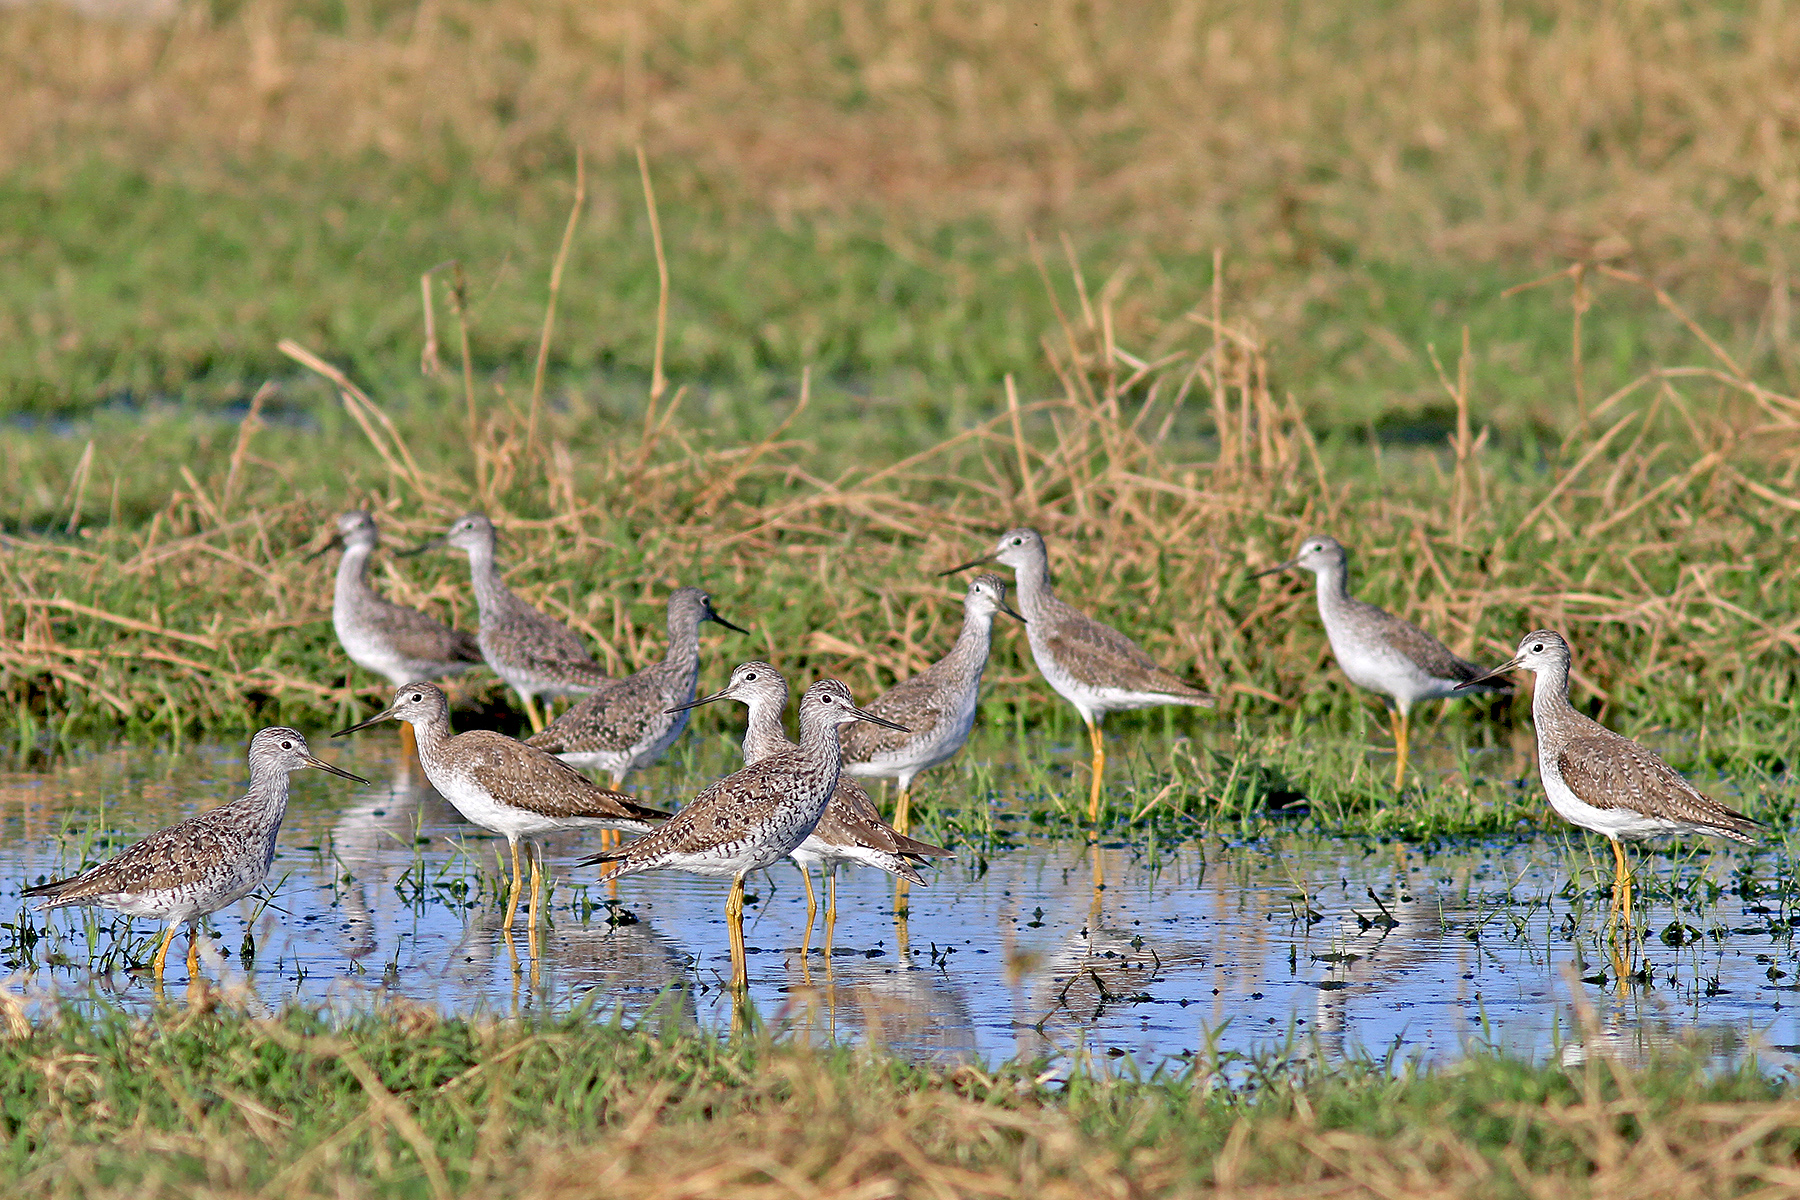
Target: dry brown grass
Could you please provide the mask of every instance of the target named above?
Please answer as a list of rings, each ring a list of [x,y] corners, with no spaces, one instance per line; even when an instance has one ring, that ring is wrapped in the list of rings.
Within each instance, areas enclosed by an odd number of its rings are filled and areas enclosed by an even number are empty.
[[[1224,310],[1173,314],[1134,352],[1116,341],[1112,291],[1085,292],[1047,348],[1063,394],[1009,399],[996,416],[912,457],[824,479],[809,470],[804,394],[761,443],[712,449],[675,392],[651,416],[644,439],[597,438],[581,413],[545,413],[538,441],[522,402],[480,402],[475,436],[422,415],[398,425],[350,381],[298,346],[293,352],[333,376],[367,440],[360,494],[294,497],[276,463],[256,462],[254,416],[212,479],[193,475],[146,530],[105,526],[84,542],[13,541],[0,561],[0,659],[17,713],[111,729],[119,723],[221,728],[327,705],[341,712],[379,690],[362,677],[346,680],[327,622],[329,560],[306,560],[335,510],[366,501],[401,538],[419,539],[470,506],[489,510],[505,532],[516,587],[594,640],[615,669],[639,666],[658,651],[661,598],[677,583],[704,581],[726,612],[759,632],[717,652],[841,675],[862,691],[923,667],[949,642],[959,612],[931,571],[964,559],[1010,523],[1033,523],[1047,532],[1064,593],[1141,637],[1153,654],[1220,691],[1238,711],[1339,701],[1307,594],[1296,581],[1246,582],[1246,571],[1283,558],[1308,531],[1334,531],[1355,549],[1362,594],[1420,621],[1471,657],[1501,657],[1526,628],[1557,626],[1575,641],[1579,683],[1640,721],[1721,714],[1777,721],[1800,669],[1800,571],[1788,549],[1799,520],[1800,402],[1755,383],[1695,325],[1696,366],[1659,368],[1596,403],[1575,437],[1543,464],[1492,449],[1471,411],[1472,382],[1452,366],[1443,383],[1462,416],[1447,449],[1369,458],[1316,445],[1293,404],[1268,388],[1270,347]],[[385,590],[471,625],[463,567],[444,558],[383,565]],[[1199,405],[1226,435],[1202,462],[1163,439],[1171,420]],[[994,683],[1024,705],[1052,703],[1009,641]],[[434,455],[414,454],[408,439],[430,441]]]

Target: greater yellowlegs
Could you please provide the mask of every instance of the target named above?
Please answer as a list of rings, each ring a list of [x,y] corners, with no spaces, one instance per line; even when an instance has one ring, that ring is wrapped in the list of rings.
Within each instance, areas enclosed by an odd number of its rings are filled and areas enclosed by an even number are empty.
[[[956,642],[947,654],[918,674],[902,681],[868,705],[868,710],[906,725],[913,732],[905,736],[864,723],[844,731],[844,774],[868,778],[894,778],[899,786],[893,827],[903,834],[910,829],[910,786],[917,773],[948,760],[965,744],[974,722],[982,677],[989,655],[995,613],[1003,612],[1021,622],[1025,620],[1005,603],[1006,582],[996,574],[982,573],[970,580],[964,600],[964,621]]]
[[[393,688],[415,679],[433,679],[460,672],[484,662],[476,637],[452,628],[415,609],[390,602],[374,591],[367,579],[367,565],[380,537],[373,516],[361,509],[340,515],[333,543],[344,550],[337,573],[333,601],[333,626],[341,645],[352,662],[386,679]],[[411,743],[410,726],[405,741]]]
[[[1106,756],[1100,726],[1106,713],[1169,704],[1210,707],[1214,699],[1156,663],[1131,639],[1057,598],[1053,589],[1044,540],[1034,529],[1017,527],[1002,535],[993,553],[941,573],[947,575],[994,560],[1014,570],[1033,658],[1049,685],[1076,707],[1088,729],[1093,752],[1089,820],[1097,823]]]
[[[343,551],[336,578],[332,615],[335,632],[348,657],[356,664],[387,679],[394,688],[412,680],[437,678],[465,670],[484,662],[475,636],[449,627],[418,610],[390,602],[374,591],[367,579],[367,565],[380,537],[373,517],[365,510],[353,510],[338,517],[336,543]]]
[[[622,788],[629,773],[654,763],[680,735],[689,720],[686,704],[694,698],[699,670],[699,626],[708,620],[740,633],[748,632],[716,614],[706,591],[686,586],[670,595],[667,612],[668,646],[663,660],[630,676],[617,679],[585,698],[526,743],[577,766],[608,771],[614,788]]]
[[[829,954],[835,923],[835,886],[838,865],[870,865],[909,882],[925,885],[914,864],[930,857],[954,857],[948,850],[907,836],[886,825],[862,785],[842,774],[815,828],[790,855],[802,871],[806,886],[809,931],[817,915],[817,903],[811,880],[811,867],[818,866],[827,884],[825,944]],[[735,668],[725,689],[684,706],[684,710],[728,698],[745,704],[748,710],[743,750],[747,765],[797,748],[783,732],[782,716],[790,696],[787,681],[776,669],[764,661],[749,661]],[[863,727],[861,722],[844,731],[851,734]]]
[[[242,798],[156,832],[115,857],[69,878],[26,887],[22,895],[43,898],[42,909],[79,905],[107,907],[129,917],[151,917],[168,923],[153,962],[153,978],[160,988],[168,949],[178,929],[185,924],[189,932],[188,971],[192,978],[198,971],[196,931],[200,918],[232,904],[253,892],[266,879],[287,805],[290,773],[310,766],[364,785],[368,781],[313,757],[302,735],[289,727],[270,727],[254,735],[249,750],[250,786]]]
[[[592,659],[577,634],[522,600],[505,585],[495,559],[496,533],[491,521],[481,513],[469,513],[453,524],[444,536],[426,543],[410,554],[444,544],[466,552],[479,611],[478,644],[488,665],[519,695],[535,732],[544,726],[535,697],[584,694],[609,684],[613,679]]]
[[[839,727],[859,720],[888,725],[892,723],[856,707],[846,686],[835,680],[823,680],[806,689],[799,706],[800,745],[749,765],[710,785],[664,825],[619,849],[592,856],[582,864],[613,863],[608,879],[661,868],[732,879],[726,912],[733,964],[733,987],[742,989],[748,978],[742,924],[745,875],[767,868],[790,854],[812,833],[835,789],[840,769]]]
[[[1631,877],[1621,842],[1700,833],[1752,845],[1760,822],[1703,795],[1649,749],[1612,731],[1575,709],[1567,697],[1572,653],[1564,638],[1552,630],[1537,630],[1522,637],[1513,659],[1461,687],[1496,678],[1518,668],[1536,675],[1532,705],[1541,780],[1552,808],[1568,822],[1608,837],[1615,856],[1614,903],[1623,913],[1627,929],[1631,927]]]
[[[415,731],[419,758],[428,781],[471,823],[506,837],[511,855],[512,877],[504,928],[512,930],[522,878],[518,843],[560,830],[596,829],[641,832],[669,814],[637,803],[632,797],[602,788],[574,768],[545,753],[495,731],[475,730],[452,734],[446,694],[430,683],[412,682],[397,689],[392,705],[369,719],[332,735],[338,738],[390,719],[408,722]],[[540,868],[539,855],[533,852],[532,863],[530,927],[535,937]]]
[[[1511,692],[1511,684],[1476,684],[1488,672],[1454,654],[1438,640],[1411,623],[1349,595],[1347,583],[1347,550],[1333,538],[1318,535],[1305,541],[1294,559],[1251,575],[1254,579],[1300,567],[1316,575],[1318,608],[1334,658],[1353,685],[1390,697],[1396,712],[1394,727],[1396,744],[1395,789],[1402,787],[1409,754],[1409,709],[1421,700],[1449,697],[1463,690]]]

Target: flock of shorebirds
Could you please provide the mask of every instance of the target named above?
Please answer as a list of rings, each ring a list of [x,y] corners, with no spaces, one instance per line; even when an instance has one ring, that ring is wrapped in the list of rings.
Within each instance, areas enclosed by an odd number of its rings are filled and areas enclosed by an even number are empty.
[[[719,692],[696,699],[702,623],[738,630],[698,587],[679,588],[668,599],[668,645],[663,660],[622,678],[606,674],[575,633],[510,591],[496,560],[496,527],[479,512],[462,517],[441,537],[403,554],[447,545],[467,554],[480,622],[475,637],[379,596],[366,576],[380,533],[367,511],[341,516],[332,544],[342,548],[333,601],[334,629],[349,659],[395,684],[391,706],[334,737],[397,720],[427,779],[470,823],[507,838],[512,868],[504,928],[510,936],[525,889],[534,954],[541,866],[534,839],[561,830],[603,830],[604,848],[576,866],[604,865],[607,879],[666,868],[731,879],[727,911],[735,987],[747,982],[742,922],[745,876],[791,857],[806,876],[809,932],[818,912],[809,869],[817,864],[827,878],[826,945],[835,919],[837,866],[863,864],[922,885],[919,865],[951,852],[908,836],[911,786],[917,774],[954,756],[972,731],[995,618],[1002,613],[1024,623],[1033,658],[1048,684],[1078,710],[1091,738],[1090,822],[1098,823],[1106,755],[1100,725],[1109,712],[1169,704],[1210,707],[1213,698],[1155,662],[1132,639],[1060,599],[1053,590],[1045,542],[1032,528],[1009,529],[989,554],[941,573],[948,575],[993,562],[1013,569],[1020,612],[1008,607],[1006,580],[984,571],[967,584],[962,631],[945,657],[861,707],[839,680],[816,681],[800,696],[797,744],[783,731],[790,684],[766,661],[742,662]],[[1650,751],[1579,713],[1568,700],[1571,648],[1555,631],[1527,633],[1512,660],[1490,671],[1464,660],[1416,626],[1349,595],[1346,549],[1330,537],[1314,537],[1291,559],[1252,577],[1301,568],[1316,575],[1318,607],[1333,655],[1351,683],[1386,697],[1395,711],[1396,788],[1405,781],[1412,705],[1469,691],[1509,691],[1504,675],[1519,668],[1537,675],[1533,706],[1540,772],[1550,804],[1567,821],[1607,836],[1615,853],[1614,911],[1630,923],[1630,873],[1620,841],[1698,832],[1750,843],[1757,822],[1702,795]],[[367,783],[313,756],[300,732],[279,726],[256,733],[249,751],[250,786],[243,798],[165,829],[78,875],[25,888],[45,906],[95,905],[167,923],[152,966],[159,988],[173,935],[188,926],[190,978],[198,971],[195,936],[199,919],[252,893],[267,877],[287,803],[289,773],[308,766]],[[644,805],[619,789],[675,743],[695,706],[734,699],[748,708],[743,767],[710,785],[673,815]],[[430,681],[485,663],[518,695],[535,733],[521,741],[487,729],[452,733],[448,697]],[[894,779],[899,790],[890,824],[857,779]],[[552,722],[539,715],[539,697],[581,697]],[[518,853],[523,841],[532,867],[527,890]],[[606,772],[612,787],[602,787],[576,768]],[[642,835],[620,846],[617,832]]]

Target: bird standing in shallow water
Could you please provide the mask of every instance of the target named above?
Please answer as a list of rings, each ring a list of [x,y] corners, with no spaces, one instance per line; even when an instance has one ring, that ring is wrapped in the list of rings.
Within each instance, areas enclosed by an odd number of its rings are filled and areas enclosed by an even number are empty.
[[[153,917],[168,924],[152,963],[155,986],[161,986],[167,952],[177,930],[185,923],[189,932],[188,970],[190,978],[198,974],[197,929],[199,919],[249,895],[266,879],[287,805],[290,773],[310,766],[364,785],[369,782],[312,756],[302,735],[289,727],[270,727],[254,735],[249,750],[250,787],[242,798],[154,833],[113,858],[71,877],[24,888],[23,896],[43,898],[43,910],[73,905],[108,907],[128,917]]]
[[[588,653],[580,638],[567,627],[523,601],[504,584],[495,560],[496,532],[490,520],[481,513],[469,513],[453,524],[446,534],[407,553],[417,553],[444,544],[466,552],[479,611],[478,643],[485,661],[520,697],[535,733],[545,727],[534,698],[540,695],[572,695],[589,693],[614,681]]]
[[[564,829],[604,829],[642,832],[669,814],[637,803],[632,797],[604,789],[566,763],[498,732],[481,729],[452,734],[447,697],[435,685],[415,681],[396,690],[393,705],[367,720],[332,735],[338,738],[392,718],[413,725],[420,761],[428,780],[469,822],[506,837],[511,855],[512,877],[504,928],[510,933],[516,914],[522,879],[518,850],[519,842]],[[541,865],[533,844],[529,922],[531,937],[535,940]]]
[[[772,755],[714,782],[661,827],[615,851],[604,851],[577,864],[613,863],[608,879],[650,870],[671,869],[732,879],[726,910],[733,968],[733,987],[741,990],[747,983],[747,962],[742,923],[745,875],[774,865],[801,845],[816,826],[839,781],[840,756],[839,727],[857,721],[894,724],[856,707],[847,688],[835,679],[814,683],[804,694],[799,707],[800,743],[796,748]]]
[[[1026,620],[1005,604],[1006,582],[996,574],[982,573],[970,581],[965,595],[965,619],[956,642],[945,656],[916,675],[899,683],[866,706],[868,710],[904,725],[913,732],[903,735],[868,724],[851,725],[842,735],[844,751],[843,772],[854,777],[896,778],[898,790],[893,828],[904,835],[910,828],[910,784],[919,772],[948,760],[965,744],[974,724],[982,676],[989,656],[993,619],[999,611],[1021,622]]]
[[[670,594],[667,617],[669,640],[664,660],[631,675],[613,680],[588,696],[525,743],[581,768],[607,770],[614,788],[622,788],[630,773],[654,763],[676,741],[688,722],[687,704],[694,699],[700,661],[699,626],[709,620],[739,633],[749,633],[715,613],[706,591],[686,586]]]
[[[338,517],[336,537],[326,546],[341,545],[343,552],[336,575],[332,614],[334,630],[346,654],[354,663],[386,679],[393,688],[416,679],[434,679],[463,671],[484,662],[476,637],[449,627],[418,610],[390,602],[372,589],[367,578],[367,564],[379,540],[379,530],[370,513],[355,509]],[[403,740],[411,747],[410,726]]]
[[[1014,569],[1033,659],[1051,687],[1076,707],[1087,727],[1093,752],[1089,820],[1097,823],[1106,756],[1100,726],[1106,713],[1169,704],[1210,707],[1215,700],[1154,662],[1130,638],[1062,601],[1054,593],[1044,540],[1033,528],[1015,528],[1002,535],[993,553],[941,573],[947,575],[995,560]]]
[[[1411,706],[1422,700],[1454,696],[1464,690],[1511,692],[1510,683],[1481,683],[1487,672],[1458,656],[1422,629],[1373,605],[1351,597],[1347,585],[1347,550],[1333,538],[1318,535],[1305,541],[1294,559],[1251,575],[1251,580],[1300,567],[1316,575],[1318,606],[1332,652],[1341,670],[1354,685],[1389,697],[1394,703],[1396,755],[1394,788],[1402,787],[1409,754],[1409,717]]]
[[[1567,697],[1572,655],[1568,643],[1555,631],[1537,630],[1520,640],[1514,658],[1463,687],[1471,686],[1521,668],[1534,673],[1533,716],[1541,780],[1552,808],[1568,822],[1608,837],[1615,855],[1614,908],[1623,914],[1627,930],[1631,930],[1631,874],[1620,842],[1686,834],[1702,834],[1753,845],[1759,822],[1705,796],[1646,747],[1612,731],[1575,709]]]
[[[818,865],[827,883],[825,950],[830,954],[836,917],[836,877],[838,865],[859,864],[873,866],[906,881],[925,885],[914,864],[928,857],[954,857],[949,850],[904,835],[887,825],[860,784],[841,772],[832,795],[811,834],[790,853],[806,883],[809,934],[818,910],[810,875],[811,867]],[[726,688],[683,707],[690,708],[726,699],[742,702],[748,710],[743,749],[746,765],[798,748],[784,734],[781,718],[790,694],[785,678],[765,661],[750,661],[736,667]],[[864,723],[849,725],[845,732],[860,730]]]

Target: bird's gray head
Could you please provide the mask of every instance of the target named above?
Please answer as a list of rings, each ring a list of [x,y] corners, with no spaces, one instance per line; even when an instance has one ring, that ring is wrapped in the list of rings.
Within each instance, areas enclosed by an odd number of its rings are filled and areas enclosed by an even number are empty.
[[[1042,537],[1033,528],[1019,527],[1008,531],[1001,536],[990,560],[1012,568],[1016,571],[1029,569],[1034,565],[1041,565],[1047,561],[1047,550]]]
[[[494,548],[496,536],[492,522],[482,513],[472,512],[458,519],[446,532],[440,540],[441,544],[463,550],[469,554],[486,553],[491,554]]]
[[[701,623],[712,621],[742,634],[748,631],[723,618],[714,610],[710,597],[704,590],[694,587],[681,587],[671,594],[668,603],[668,626],[672,636],[679,631],[696,629]]]
[[[1295,557],[1274,567],[1250,575],[1253,579],[1297,568],[1320,574],[1330,571],[1343,569],[1347,561],[1347,550],[1333,538],[1325,535],[1316,535],[1303,542]]]
[[[965,596],[965,614],[971,616],[990,617],[997,612],[1003,612],[1022,623],[1026,621],[1006,603],[1007,581],[999,575],[985,571],[971,579]]]
[[[1571,662],[1572,654],[1569,645],[1559,633],[1545,628],[1526,634],[1517,645],[1514,659],[1495,673],[1524,668],[1536,673],[1567,667]]]
[[[396,689],[393,702],[388,708],[365,721],[333,734],[334,737],[341,737],[390,719],[411,722],[416,729],[448,718],[449,704],[445,693],[435,685],[427,682],[416,682],[403,685]]]
[[[734,698],[748,698],[754,696],[776,696],[785,707],[789,691],[786,679],[769,663],[759,660],[752,660],[738,665],[733,671],[725,691]]]
[[[338,538],[346,549],[375,546],[379,535],[377,526],[371,514],[365,510],[358,509],[344,513],[337,520]]]
[[[1034,529],[1019,526],[1008,531],[1001,536],[994,550],[987,555],[941,572],[940,575],[950,575],[972,567],[991,562],[998,562],[1021,573],[1036,570],[1048,575],[1047,552],[1043,539]]]
[[[822,725],[833,728],[859,721],[865,721],[903,732],[911,732],[906,727],[887,720],[857,707],[847,687],[835,679],[825,679],[814,683],[802,695],[799,711],[802,729]]]
[[[1481,677],[1458,685],[1458,690],[1469,686],[1496,681],[1512,671],[1522,669],[1539,675],[1566,673],[1571,663],[1572,655],[1569,645],[1561,635],[1552,630],[1540,629],[1527,634],[1518,643],[1514,657]]]
[[[769,664],[760,660],[752,660],[739,665],[734,669],[726,687],[717,692],[664,711],[671,714],[722,700],[735,700],[749,705],[772,702],[785,709],[788,698],[788,686],[784,677]]]
[[[275,774],[283,775],[309,767],[320,769],[332,774],[364,784],[368,781],[321,761],[312,755],[303,736],[294,729],[286,727],[271,727],[259,731],[252,739],[249,751],[250,770],[253,777]]]

